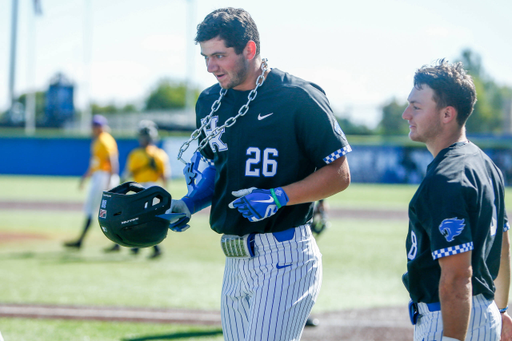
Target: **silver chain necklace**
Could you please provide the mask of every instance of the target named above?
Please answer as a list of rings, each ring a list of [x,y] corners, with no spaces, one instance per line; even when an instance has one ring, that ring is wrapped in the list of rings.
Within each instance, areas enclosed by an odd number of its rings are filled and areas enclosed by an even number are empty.
[[[256,81],[256,85],[254,89],[249,92],[247,103],[241,106],[236,116],[231,117],[226,120],[224,124],[212,130],[210,134],[205,137],[199,144],[195,152],[202,150],[209,142],[212,139],[222,133],[223,129],[230,127],[235,124],[236,120],[240,117],[245,115],[248,111],[250,102],[256,98],[257,94],[257,89],[265,82],[265,74],[268,70],[268,65],[267,60],[265,57],[262,61],[261,68],[262,72],[258,77]],[[178,160],[182,161],[185,165],[187,162],[182,157],[183,153],[189,148],[190,143],[198,139],[203,129],[208,126],[211,122],[212,115],[220,108],[222,98],[227,93],[227,89],[221,88],[218,99],[212,104],[211,111],[202,121],[201,126],[193,132],[188,140],[180,147],[178,155]]]

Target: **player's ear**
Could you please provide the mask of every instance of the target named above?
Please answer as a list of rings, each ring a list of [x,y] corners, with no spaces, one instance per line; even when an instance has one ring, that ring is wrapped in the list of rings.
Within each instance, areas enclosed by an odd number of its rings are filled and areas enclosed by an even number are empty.
[[[244,57],[248,60],[253,60],[256,55],[256,44],[254,41],[250,40],[249,40],[246,45],[243,51]]]
[[[441,110],[442,116],[442,121],[445,123],[449,123],[456,120],[458,114],[456,109],[452,106],[447,106]]]

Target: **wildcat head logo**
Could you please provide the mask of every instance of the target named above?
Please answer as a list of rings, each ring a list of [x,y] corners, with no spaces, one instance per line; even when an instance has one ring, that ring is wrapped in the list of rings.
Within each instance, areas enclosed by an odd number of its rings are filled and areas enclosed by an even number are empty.
[[[448,219],[443,220],[439,227],[440,233],[445,237],[448,242],[452,242],[456,236],[460,235],[465,227],[464,220],[465,219],[450,218]]]

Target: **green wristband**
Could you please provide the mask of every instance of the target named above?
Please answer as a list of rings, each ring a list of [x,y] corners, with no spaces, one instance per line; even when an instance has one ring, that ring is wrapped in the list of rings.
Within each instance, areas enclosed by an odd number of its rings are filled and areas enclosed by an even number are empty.
[[[270,188],[270,191],[271,195],[275,202],[279,210],[282,206],[279,201],[275,194],[273,187],[271,190]]]

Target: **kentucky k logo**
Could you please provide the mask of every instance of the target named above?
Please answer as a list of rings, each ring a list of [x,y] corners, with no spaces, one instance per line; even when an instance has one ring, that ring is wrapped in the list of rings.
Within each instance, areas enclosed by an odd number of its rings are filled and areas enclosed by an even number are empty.
[[[209,142],[211,148],[214,152],[217,151],[224,151],[228,149],[227,145],[220,139],[225,131],[225,128],[220,131],[220,132],[217,136],[213,137]],[[209,128],[205,127],[204,132],[207,136],[211,135],[213,130],[217,127],[218,120],[218,116],[212,116],[210,122],[210,126]],[[205,119],[202,119],[201,122],[203,125]]]
[[[465,219],[450,218],[448,219],[443,220],[439,227],[440,233],[445,237],[448,242],[452,242],[456,236],[460,235],[465,227],[464,220]]]

